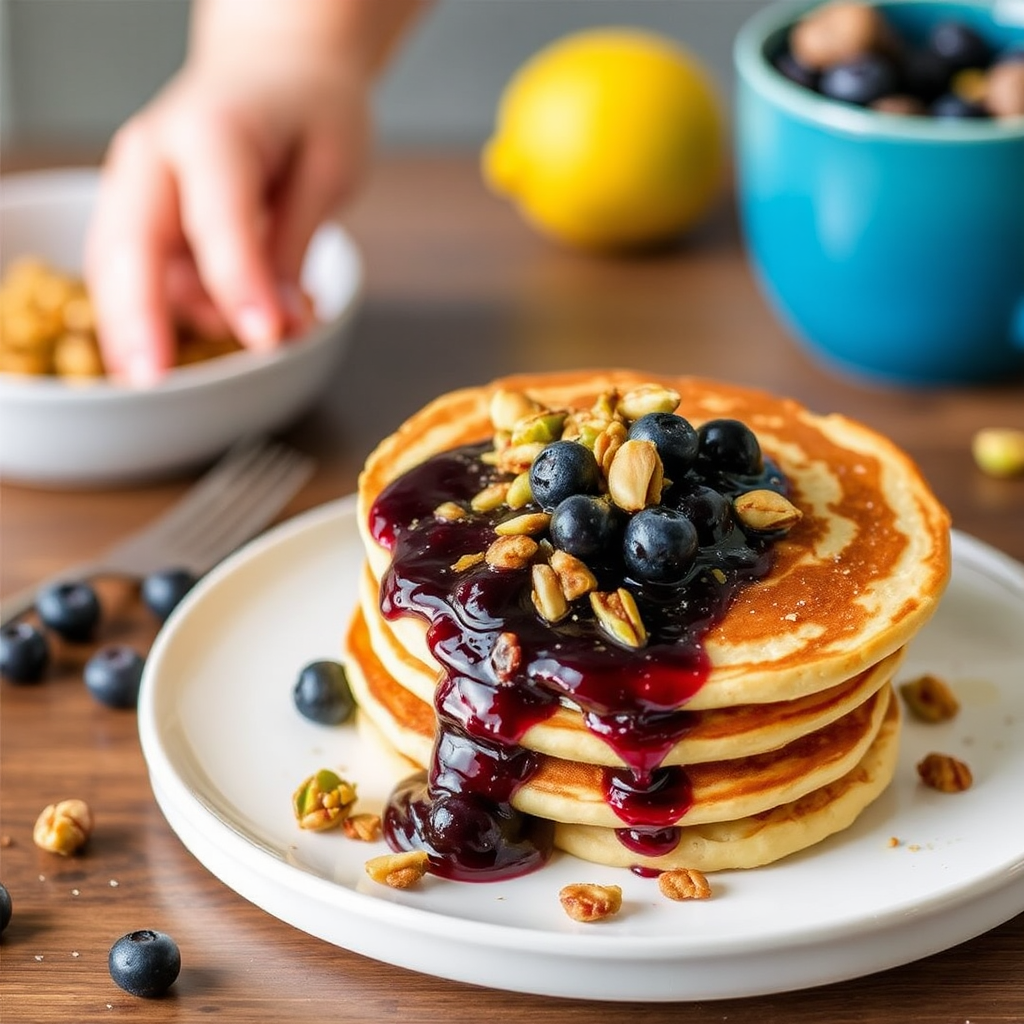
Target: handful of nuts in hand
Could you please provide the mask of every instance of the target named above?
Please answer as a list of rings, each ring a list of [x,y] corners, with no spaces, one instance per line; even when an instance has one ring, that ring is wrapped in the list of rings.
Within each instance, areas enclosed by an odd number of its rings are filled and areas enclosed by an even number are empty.
[[[0,281],[0,372],[33,376],[55,376],[73,380],[97,379],[106,375],[96,332],[92,305],[83,281],[34,258],[23,258],[12,263]],[[241,345],[231,336],[212,337],[179,327],[176,352],[176,366],[190,364],[241,350]]]

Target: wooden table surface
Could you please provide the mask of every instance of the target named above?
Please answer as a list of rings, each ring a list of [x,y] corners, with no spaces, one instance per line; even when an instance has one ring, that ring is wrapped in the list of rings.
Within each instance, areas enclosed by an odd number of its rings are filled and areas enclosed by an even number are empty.
[[[81,682],[82,651],[66,648],[43,685],[2,687],[2,878],[14,897],[15,916],[1,943],[0,1018],[11,1023],[100,1020],[286,1022],[353,1021],[613,1021],[640,1014],[646,1023],[728,1021],[732,1024],[807,1024],[1024,1021],[1024,914],[947,952],[879,974],[811,990],[735,1000],[670,1004],[612,1004],[508,994],[436,979],[365,959],[299,932],[251,905],[213,877],[177,840],[152,798],[132,712],[115,712],[92,701]],[[472,157],[441,154],[383,158],[347,221],[365,256],[368,288],[349,351],[321,401],[283,436],[319,459],[319,473],[285,511],[288,516],[352,491],[361,461],[375,442],[425,401],[442,391],[513,371],[613,365],[726,378],[792,395],[816,409],[843,411],[883,431],[912,453],[952,513],[955,526],[1024,561],[1024,479],[1000,482],[979,473],[968,450],[974,430],[997,424],[1024,427],[1022,386],[912,392],[874,387],[832,375],[811,362],[776,324],[754,286],[727,206],[685,245],[667,254],[635,260],[598,259],[561,250],[530,232],[509,208],[484,192]],[[5,484],[0,490],[3,594],[100,550],[171,504],[190,483],[180,479],[138,488],[60,493]],[[111,983],[106,954],[117,936],[143,926],[174,935],[182,951],[184,969],[168,997],[154,1002],[132,998]],[[69,795],[91,803],[99,824],[85,854],[65,860],[33,846],[32,823],[45,804]],[[104,627],[101,641],[150,642],[153,630],[147,617],[129,605],[121,619]]]

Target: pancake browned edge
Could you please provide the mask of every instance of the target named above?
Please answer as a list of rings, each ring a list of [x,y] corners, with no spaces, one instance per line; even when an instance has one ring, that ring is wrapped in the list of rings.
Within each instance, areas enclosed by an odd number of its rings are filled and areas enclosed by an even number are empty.
[[[840,415],[816,415],[797,403],[753,390],[691,378],[667,378],[624,370],[513,377],[444,395],[414,415],[372,453],[360,478],[358,519],[366,547],[369,581],[361,607],[364,634],[379,672],[417,703],[436,664],[427,646],[425,623],[411,616],[384,622],[372,597],[390,559],[369,533],[369,510],[389,482],[434,454],[493,437],[489,409],[497,391],[523,392],[549,409],[588,408],[602,395],[654,383],[676,390],[682,397],[677,412],[696,426],[713,417],[741,419],[754,430],[764,451],[783,470],[802,518],[775,546],[774,564],[768,576],[738,591],[727,613],[703,639],[711,667],[707,678],[685,706],[688,711],[749,709],[761,705],[767,720],[783,705],[873,679],[863,690],[862,704],[882,707],[840,771],[822,774],[812,761],[806,777],[815,784],[801,793],[778,789],[779,803],[708,824],[682,824],[683,840],[671,856],[647,859],[622,847],[605,817],[596,822],[573,811],[587,801],[563,779],[542,809],[555,807],[557,845],[580,856],[608,863],[714,868],[753,866],[786,855],[845,827],[890,782],[898,743],[898,714],[879,666],[894,658],[933,614],[949,576],[949,519],[910,459],[886,438]],[[365,683],[368,660],[349,650],[357,697],[398,750],[422,763],[426,739],[424,711],[410,702],[405,709],[419,724],[410,730],[405,715],[376,701]],[[602,760],[585,743],[570,747],[569,769],[585,770]],[[836,720],[840,724],[863,708],[859,701]],[[570,705],[556,714],[579,715]]]

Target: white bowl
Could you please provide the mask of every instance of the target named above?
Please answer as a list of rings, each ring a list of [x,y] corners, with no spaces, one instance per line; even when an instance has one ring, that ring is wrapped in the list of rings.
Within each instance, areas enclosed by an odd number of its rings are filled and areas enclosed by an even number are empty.
[[[362,264],[356,248],[340,226],[325,223],[312,239],[302,271],[302,284],[312,298],[319,324],[307,333],[265,356],[243,351],[173,370],[153,388],[141,390],[102,380],[82,383],[0,373],[0,476],[8,480],[52,487],[96,486],[131,482],[171,475],[212,459],[242,436],[278,430],[304,410],[327,385],[344,346],[362,285]],[[22,255],[34,255],[66,271],[80,274],[82,246],[98,182],[95,169],[73,169],[4,176],[0,188],[0,267]]]

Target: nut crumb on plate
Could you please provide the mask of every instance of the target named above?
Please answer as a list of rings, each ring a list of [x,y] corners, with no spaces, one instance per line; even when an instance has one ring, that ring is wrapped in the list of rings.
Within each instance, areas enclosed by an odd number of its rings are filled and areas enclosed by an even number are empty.
[[[972,774],[967,764],[950,755],[938,753],[930,753],[917,764],[917,771],[924,784],[941,792],[952,793],[961,792],[970,788],[973,782]]]
[[[622,903],[622,891],[619,886],[590,883],[576,883],[564,886],[559,893],[559,899],[567,915],[576,921],[588,923],[604,919],[614,915],[620,910]]]

